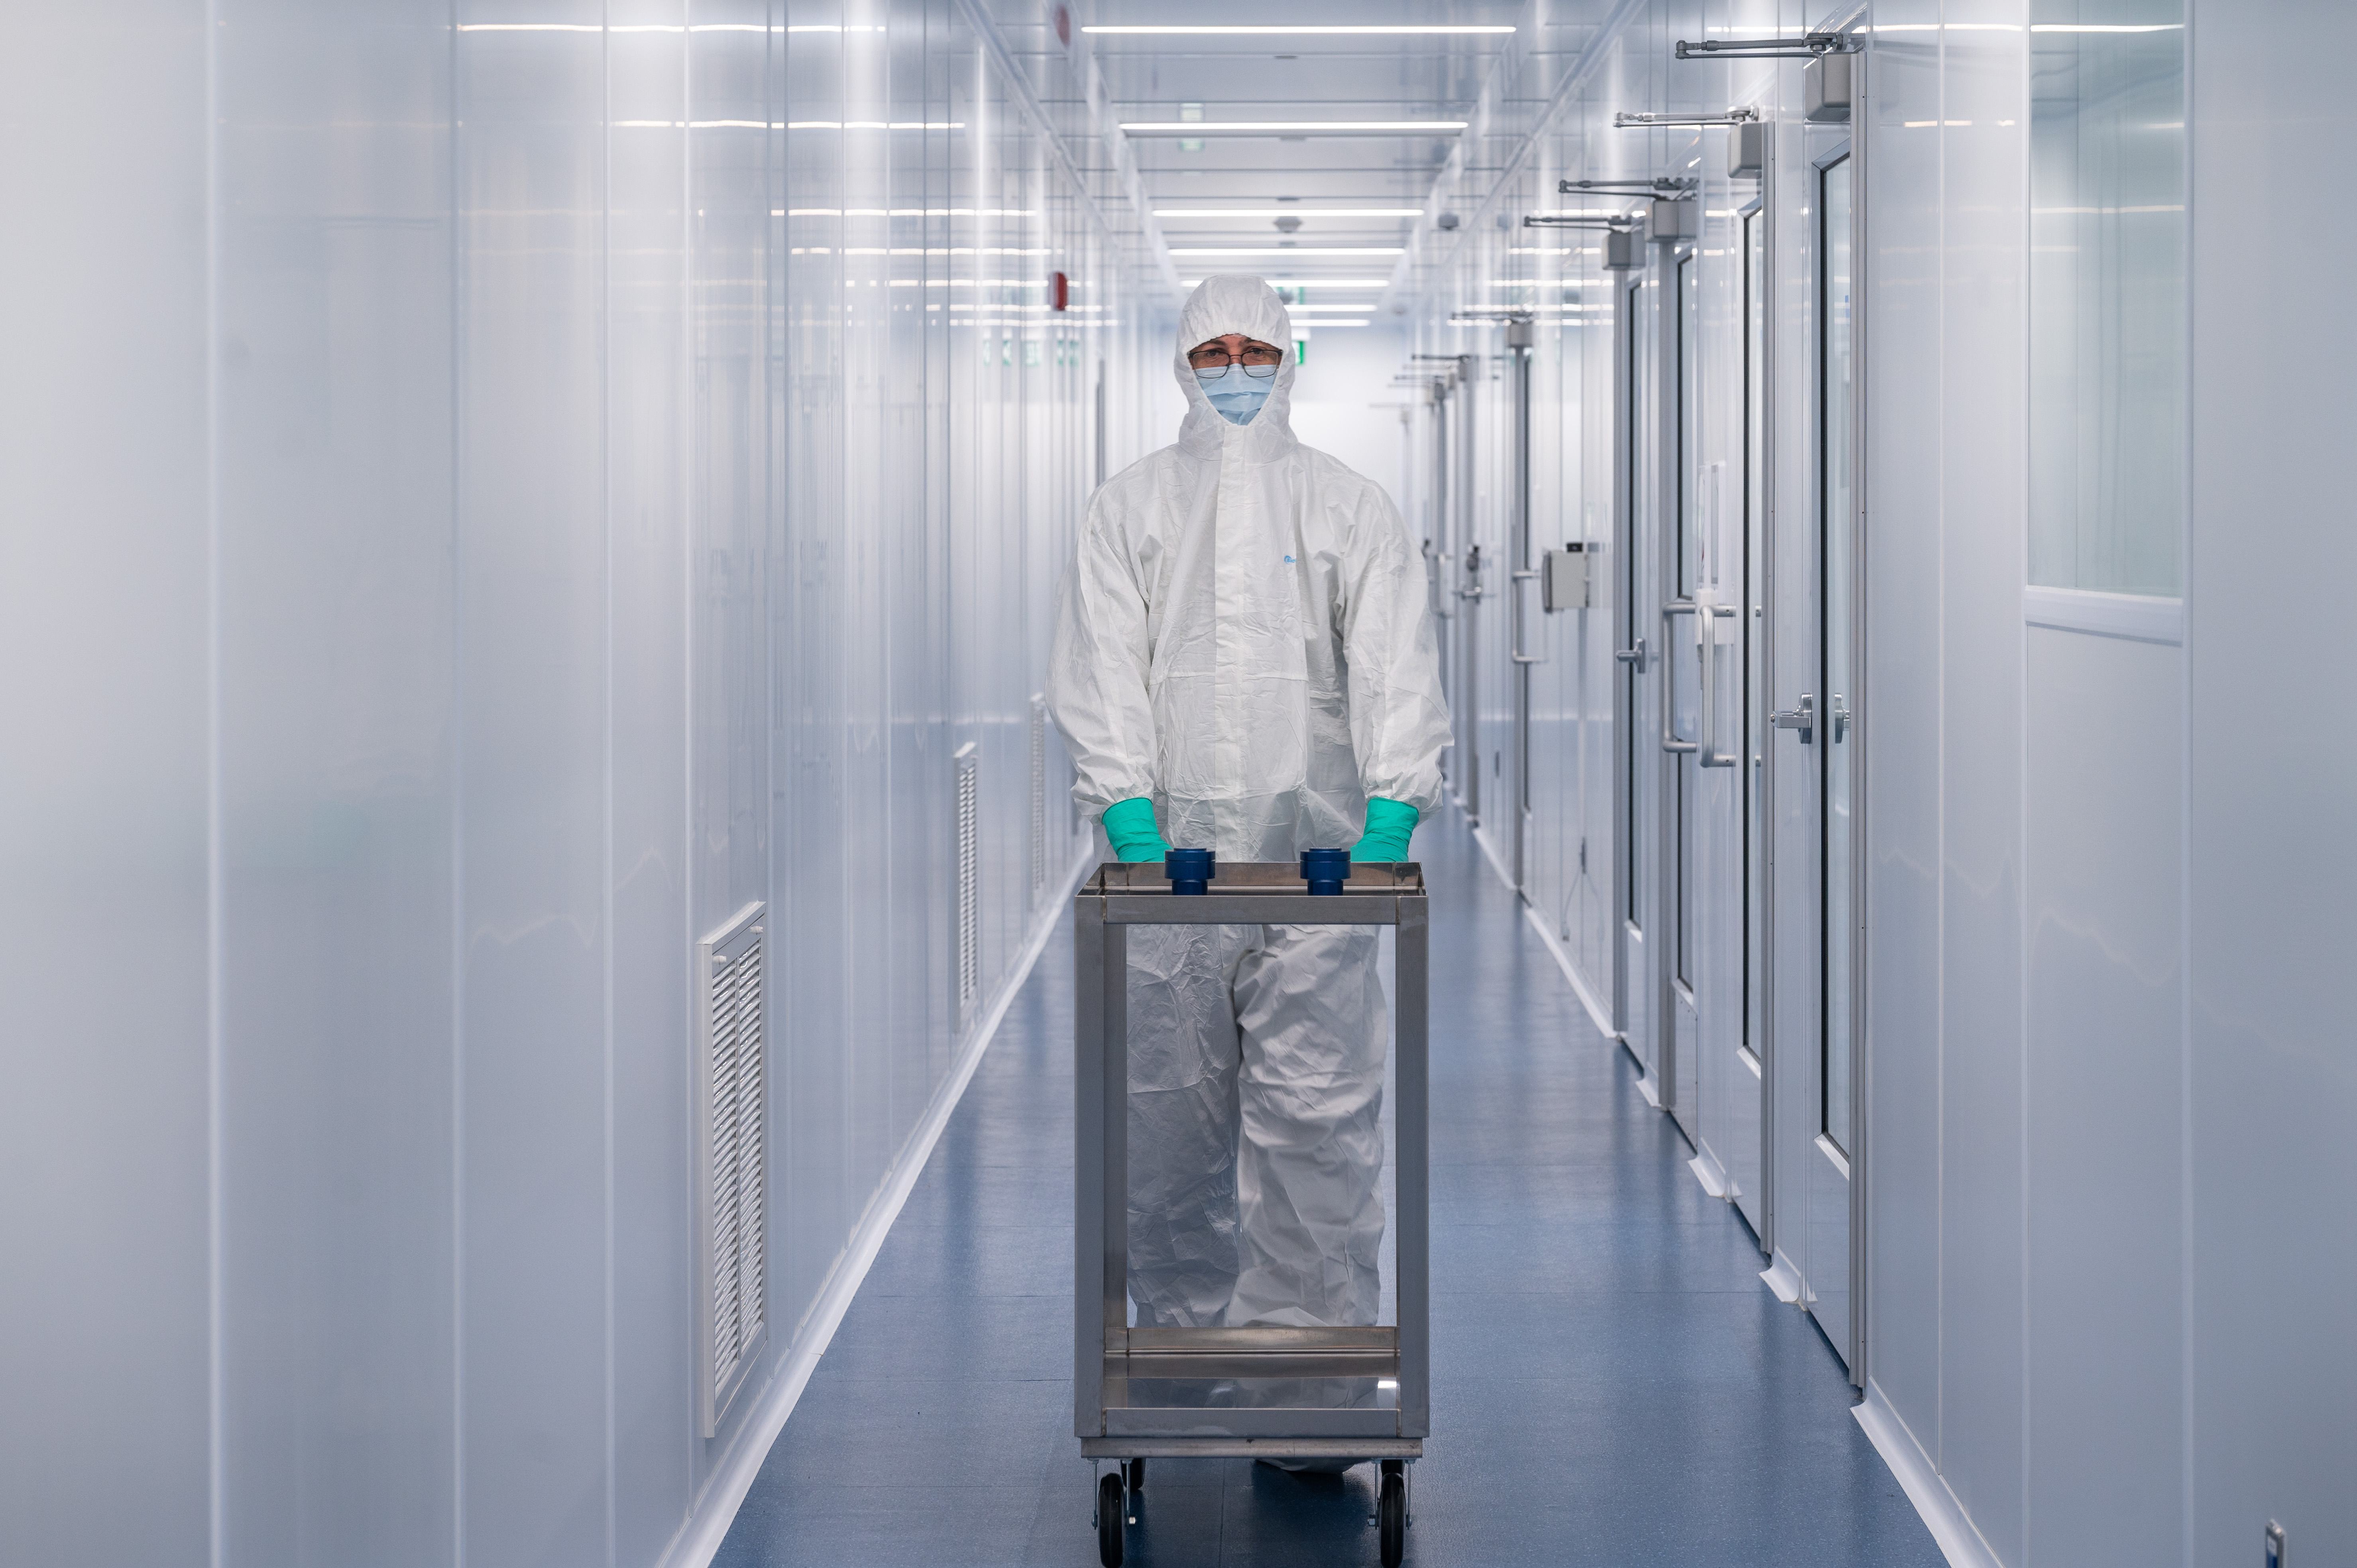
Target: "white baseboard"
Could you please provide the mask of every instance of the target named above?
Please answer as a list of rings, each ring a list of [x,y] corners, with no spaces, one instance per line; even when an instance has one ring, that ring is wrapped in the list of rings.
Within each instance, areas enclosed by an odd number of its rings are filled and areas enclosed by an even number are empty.
[[[2002,1568],[2001,1561],[1979,1532],[1910,1429],[1869,1379],[1865,1401],[1852,1409],[1855,1416],[1909,1497],[1952,1568]]]
[[[1734,1184],[1721,1164],[1706,1147],[1688,1161],[1688,1165],[1708,1197],[1730,1202],[1735,1200]]]
[[[1536,907],[1525,903],[1523,908],[1525,918],[1553,956],[1598,1032],[1609,1041],[1618,1039],[1609,1014],[1582,974],[1567,950],[1548,926]]]
[[[1077,885],[1098,862],[1093,832],[1089,844],[1039,908],[1023,949],[959,1047],[952,1070],[938,1085],[806,1316],[803,1327],[711,1474],[702,1494],[661,1561],[661,1568],[708,1568],[786,1421],[805,1388],[1013,1000],[1063,920]]]
[[[1536,908],[1524,901],[1523,913],[1551,953],[1599,1033],[1609,1040],[1619,1038],[1608,1012],[1559,940],[1542,918]],[[1471,832],[1500,881],[1511,891],[1516,891],[1512,875],[1486,829],[1476,824]]]
[[[1513,874],[1505,863],[1501,852],[1485,826],[1477,823],[1473,828],[1473,836],[1500,880],[1511,891],[1516,890]]]
[[[1789,1258],[1780,1250],[1772,1254],[1771,1266],[1760,1273],[1760,1278],[1779,1301],[1788,1305],[1800,1305],[1805,1286],[1804,1280]]]

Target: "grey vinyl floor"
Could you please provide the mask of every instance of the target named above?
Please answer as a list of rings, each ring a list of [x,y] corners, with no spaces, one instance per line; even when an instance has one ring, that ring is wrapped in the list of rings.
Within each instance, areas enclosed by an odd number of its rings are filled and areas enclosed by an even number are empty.
[[[1937,1566],[1943,1556],[1851,1415],[1847,1379],[1812,1321],[1762,1287],[1756,1240],[1732,1207],[1706,1197],[1684,1165],[1691,1153],[1674,1123],[1641,1100],[1631,1059],[1597,1031],[1460,821],[1446,814],[1419,832],[1415,845],[1432,887],[1433,1435],[1416,1469],[1407,1562],[1465,1568],[1496,1563]],[[1016,1001],[717,1554],[719,1568],[872,1564],[1092,1564],[1090,1466],[1071,1436],[1070,941],[1056,940]],[[1131,1565],[1375,1563],[1372,1466],[1338,1477],[1297,1477],[1238,1460],[1155,1460],[1127,1550]]]

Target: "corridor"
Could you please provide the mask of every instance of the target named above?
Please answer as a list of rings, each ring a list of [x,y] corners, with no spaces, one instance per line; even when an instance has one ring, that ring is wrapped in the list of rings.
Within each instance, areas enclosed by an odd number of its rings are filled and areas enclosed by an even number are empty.
[[[2343,618],[2308,586],[2357,578],[2346,458],[2357,411],[2357,209],[2334,197],[2357,3],[2244,0],[0,0],[0,1568],[713,1568],[1398,1563],[1473,1568],[2326,1568],[2357,1562],[2356,1065],[2342,967],[2357,946],[2357,736]],[[1216,937],[1135,947],[1128,1085],[1076,1051],[1074,886],[1117,865],[1086,913],[1128,923],[1215,856],[1232,873]],[[1379,1072],[1372,978],[1431,937],[1427,1120],[1413,1047]],[[1318,929],[1341,859],[1429,874],[1361,873],[1361,938]],[[1094,1498],[1143,1455],[1142,1517],[1099,1537]],[[1117,1127],[1131,1190],[1076,1180]],[[1355,1464],[1340,1479],[1247,1463],[1268,1455]]]
[[[1644,1103],[1627,1052],[1601,1037],[1459,819],[1443,817],[1418,835],[1432,896],[1433,1435],[1415,1471],[1408,1563],[1728,1568],[1935,1568],[1943,1557],[1851,1413],[1852,1388],[1812,1319],[1763,1287],[1758,1243],[1730,1205],[1707,1197],[1686,1165],[1693,1153],[1672,1122]],[[1071,1046],[1070,940],[1059,936],[1022,988],[714,1560],[716,1568],[826,1568],[931,1563],[985,1565],[1093,1563],[1090,1478],[1071,1435]],[[1372,1562],[1372,1465],[1337,1477],[1288,1475],[1244,1459],[1150,1460],[1140,1524],[1129,1530],[1130,1564],[1289,1568]]]

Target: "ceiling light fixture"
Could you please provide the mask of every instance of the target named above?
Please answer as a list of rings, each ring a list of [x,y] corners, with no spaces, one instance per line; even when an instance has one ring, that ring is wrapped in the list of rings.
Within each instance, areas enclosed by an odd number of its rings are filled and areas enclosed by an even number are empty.
[[[1308,26],[1128,25],[1123,26],[1085,26],[1082,33],[1100,35],[1275,36],[1359,36],[1512,35],[1516,29],[1512,25],[1347,25]]]
[[[1235,122],[1186,121],[1123,123],[1119,129],[1130,134],[1199,136],[1209,134],[1339,134],[1342,135],[1404,134],[1461,131],[1467,128],[1467,121],[1285,121]]]
[[[1312,259],[1329,257],[1398,256],[1405,252],[1401,247],[1306,247],[1286,245],[1254,247],[1172,247],[1168,253],[1175,257],[1284,257],[1289,259]]]
[[[1264,277],[1261,281],[1276,289],[1314,287],[1323,289],[1383,289],[1390,286],[1390,280],[1368,278],[1322,278]],[[1200,278],[1181,279],[1180,287],[1189,289],[1199,286],[1203,280]],[[1288,255],[1297,256],[1299,252],[1287,252]]]
[[[1422,216],[1422,208],[1360,209],[1322,209],[1287,207],[1258,209],[1155,209],[1152,215],[1158,219],[1254,219],[1294,215],[1308,219],[1347,218],[1413,218]]]

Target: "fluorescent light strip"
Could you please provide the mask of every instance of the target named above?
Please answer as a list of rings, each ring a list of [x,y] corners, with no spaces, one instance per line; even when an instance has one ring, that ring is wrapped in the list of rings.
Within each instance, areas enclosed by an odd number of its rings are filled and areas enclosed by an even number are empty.
[[[1446,121],[1182,122],[1123,123],[1119,129],[1131,134],[1198,136],[1209,134],[1411,134],[1465,130],[1468,122]]]
[[[1036,212],[1027,209],[846,209],[806,208],[770,210],[771,217],[976,217],[1028,218],[1037,216]]]
[[[1232,258],[1238,257],[1281,257],[1292,259],[1314,259],[1327,257],[1357,257],[1396,256],[1405,253],[1402,247],[1327,247],[1265,246],[1261,247],[1172,247],[1168,253],[1175,257]]]
[[[1081,30],[1087,34],[1126,35],[1238,36],[1364,36],[1508,35],[1517,30],[1511,25],[1197,26],[1191,25],[1131,25],[1127,26],[1086,26]]]
[[[863,129],[911,130],[963,129],[964,123],[937,122],[847,122],[812,121],[781,123],[729,119],[691,122],[662,120],[621,120],[611,123],[618,128],[744,128],[812,130],[821,129],[842,130]]]
[[[1300,323],[1296,325],[1305,328],[1315,327],[1319,328],[1364,328],[1373,324],[1368,319],[1339,319]]]
[[[2115,25],[2092,24],[2032,24],[2029,28],[2030,33],[2103,34],[2143,34],[2182,29],[2183,24]]]
[[[1276,218],[1289,215],[1303,218],[1414,218],[1423,215],[1422,208],[1316,209],[1290,207],[1275,207],[1265,209],[1156,209],[1152,215],[1158,219],[1199,219]]]
[[[674,33],[742,32],[761,34],[782,33],[880,34],[887,30],[884,25],[804,25],[779,26],[751,23],[683,25],[646,24],[481,23],[457,25],[458,32],[500,32],[641,33]]]
[[[1274,288],[1382,289],[1389,286],[1389,279],[1343,278],[1300,279],[1297,278],[1265,278],[1260,280]],[[1181,286],[1189,289],[1199,286],[1203,279],[1181,279]]]

